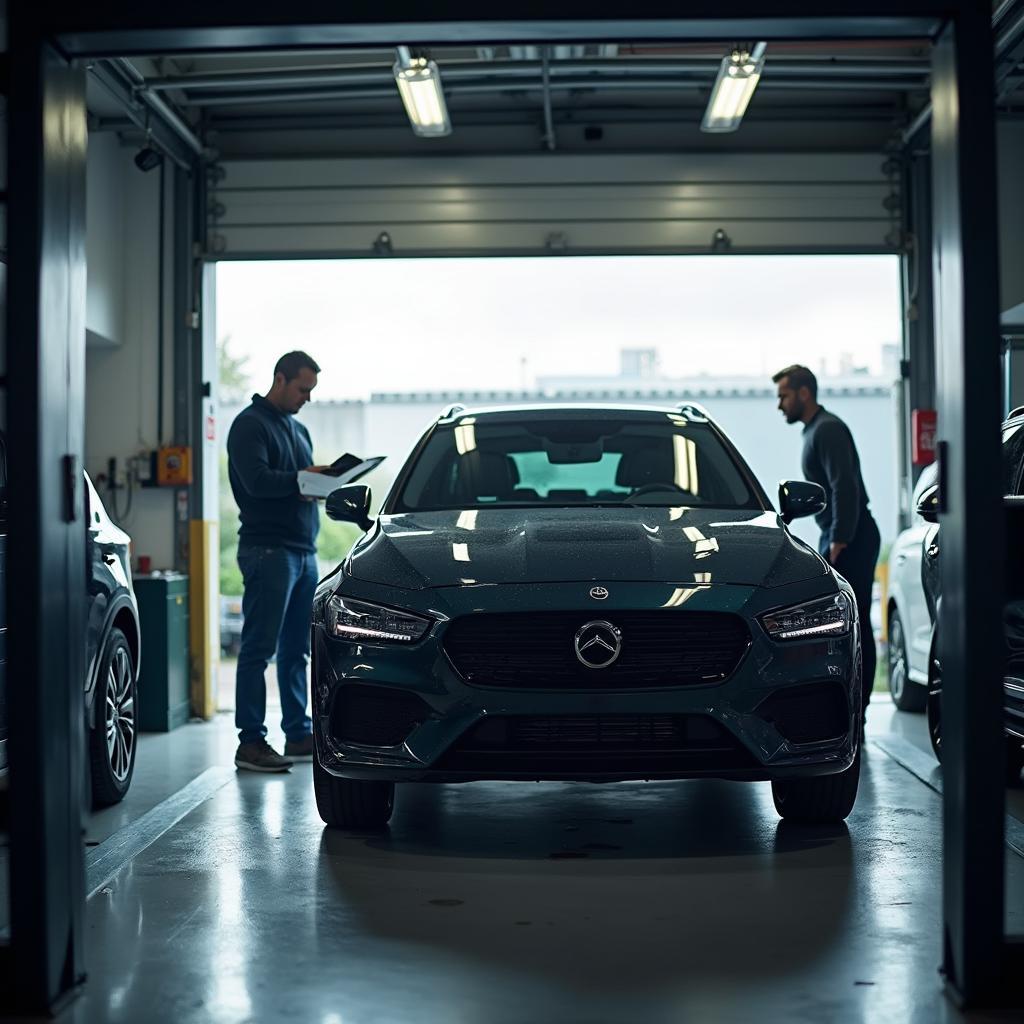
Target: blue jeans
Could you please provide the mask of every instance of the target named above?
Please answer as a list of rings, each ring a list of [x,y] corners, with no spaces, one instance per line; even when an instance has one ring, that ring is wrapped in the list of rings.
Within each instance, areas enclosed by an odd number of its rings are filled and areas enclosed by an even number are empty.
[[[266,690],[265,673],[269,659],[276,653],[278,682],[282,712],[281,726],[288,741],[302,740],[311,733],[311,720],[307,712],[307,672],[312,603],[318,577],[315,555],[274,547],[239,545],[238,560],[244,581],[242,634],[236,677],[236,724],[241,744],[265,738]]]
[[[849,582],[855,593],[861,627],[862,653],[862,680],[863,708],[867,709],[873,687],[876,668],[876,652],[871,622],[872,594],[876,565],[880,550],[880,535],[874,518],[865,510],[861,512],[860,519],[855,535],[840,554],[834,567]],[[828,536],[823,534],[819,543],[819,551],[827,561],[830,545]]]

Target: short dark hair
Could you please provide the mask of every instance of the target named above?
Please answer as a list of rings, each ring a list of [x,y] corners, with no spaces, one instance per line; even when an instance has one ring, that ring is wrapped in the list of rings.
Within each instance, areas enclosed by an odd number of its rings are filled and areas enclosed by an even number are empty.
[[[810,392],[812,399],[816,400],[818,387],[816,376],[808,367],[798,364],[794,364],[779,371],[771,377],[773,382],[777,383],[785,378],[789,378],[789,385],[796,391],[803,387],[807,387]]]
[[[321,367],[306,353],[300,350],[295,350],[285,354],[279,358],[274,369],[275,378],[278,373],[282,374],[286,382],[290,381],[296,377],[303,368],[307,368],[318,374]]]

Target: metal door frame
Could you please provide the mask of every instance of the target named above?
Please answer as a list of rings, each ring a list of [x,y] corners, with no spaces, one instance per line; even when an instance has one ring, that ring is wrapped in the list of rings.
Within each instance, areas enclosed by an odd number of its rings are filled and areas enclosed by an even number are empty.
[[[431,20],[420,7],[398,3],[386,9],[357,2],[340,9],[328,0],[296,0],[286,9],[259,0],[143,5],[118,0],[102,6],[41,0],[13,6],[11,29],[11,253],[9,318],[11,415],[20,439],[11,456],[12,492],[22,496],[12,516],[10,578],[18,579],[20,592],[11,623],[10,679],[35,679],[37,686],[13,692],[11,731],[13,942],[3,953],[23,1008],[50,1010],[81,978],[82,852],[72,813],[72,762],[83,742],[73,677],[84,626],[74,588],[54,586],[54,580],[84,579],[82,559],[74,545],[81,496],[62,490],[62,473],[80,466],[82,447],[83,248],[80,228],[84,171],[82,72],[68,66],[72,59],[103,55],[346,45],[516,42],[686,38],[727,39],[930,37],[933,41],[933,241],[943,493],[943,645],[947,732],[945,745],[943,955],[947,991],[964,1006],[993,1005],[1005,999],[1002,978],[1019,976],[1020,946],[1003,937],[1003,816],[1001,704],[1001,594],[990,583],[1002,577],[1002,515],[999,488],[1000,339],[998,326],[993,59],[990,3],[899,0],[891,4],[830,0],[809,11],[804,0],[698,0],[684,8],[663,2],[634,3],[628,20],[579,19],[572,3],[518,6],[481,17],[478,3],[451,3]]]

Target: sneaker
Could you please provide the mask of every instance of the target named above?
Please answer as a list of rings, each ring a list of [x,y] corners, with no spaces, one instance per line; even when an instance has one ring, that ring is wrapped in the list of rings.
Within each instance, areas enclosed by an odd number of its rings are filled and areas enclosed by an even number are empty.
[[[288,771],[293,763],[292,759],[280,756],[264,739],[248,743],[240,744],[235,754],[235,766],[241,769],[262,772],[281,772]]]
[[[313,747],[313,739],[311,735],[306,735],[303,739],[296,741],[287,740],[285,745],[284,752],[286,757],[296,762],[311,762],[313,759],[314,748]]]

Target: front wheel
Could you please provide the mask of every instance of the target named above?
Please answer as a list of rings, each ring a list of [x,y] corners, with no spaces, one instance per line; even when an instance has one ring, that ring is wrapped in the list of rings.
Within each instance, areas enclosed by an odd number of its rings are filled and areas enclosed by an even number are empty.
[[[323,821],[330,827],[342,829],[381,829],[389,822],[393,811],[395,787],[394,782],[356,780],[334,777],[320,765],[318,756],[314,753],[313,764],[314,790],[318,811]]]
[[[128,791],[133,773],[137,746],[137,685],[131,653],[124,633],[117,627],[111,629],[104,646],[97,678],[93,726],[88,735],[88,749],[93,807],[100,808],[120,802]]]
[[[859,785],[861,755],[859,746],[856,756],[850,767],[836,774],[802,779],[772,781],[772,790],[775,807],[780,816],[789,821],[810,824],[834,824],[845,820],[853,809]]]
[[[894,704],[900,710],[918,712],[924,710],[927,698],[925,689],[910,680],[908,674],[908,660],[905,637],[901,619],[898,610],[894,607],[889,615],[887,656],[889,689]]]
[[[938,761],[942,762],[942,666],[937,654],[937,648],[934,640],[929,662],[926,711],[929,736],[932,748]]]
[[[1021,773],[1024,768],[1024,747],[1021,740],[1013,736],[1007,736],[1006,763],[1006,782],[1008,787],[1017,788],[1022,785]]]

